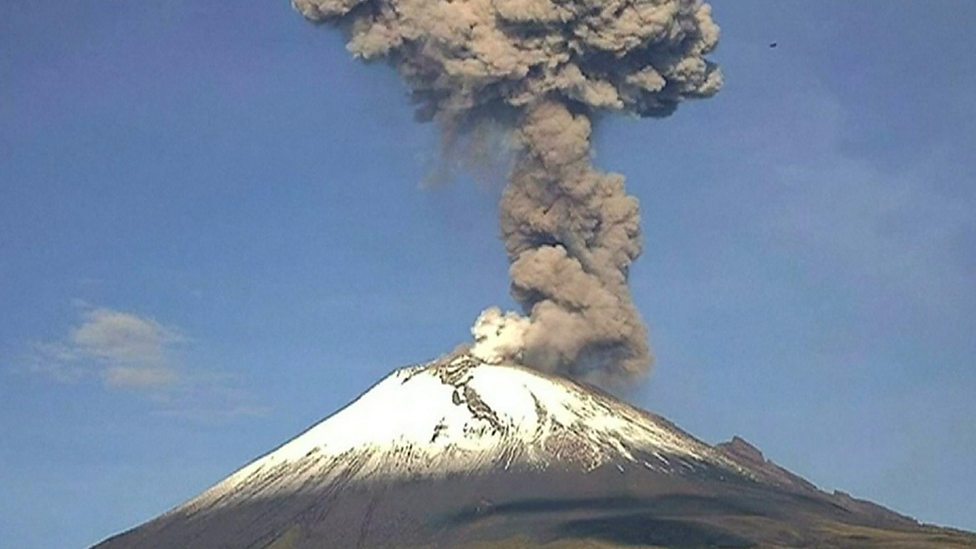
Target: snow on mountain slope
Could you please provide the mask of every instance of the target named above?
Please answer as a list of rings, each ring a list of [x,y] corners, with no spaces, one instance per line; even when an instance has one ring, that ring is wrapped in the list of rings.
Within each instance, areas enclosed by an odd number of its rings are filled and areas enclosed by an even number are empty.
[[[741,468],[707,445],[682,432],[668,422],[591,388],[518,366],[486,364],[466,353],[431,363],[397,370],[343,409],[282,446],[246,466],[185,505],[190,508],[219,507],[244,498],[276,497],[361,482],[417,479],[510,468],[524,469],[573,468],[584,472],[610,463],[620,468],[641,467],[661,472],[688,472],[705,464],[744,473]]]
[[[875,504],[840,494],[826,494],[805,480],[766,460],[759,450],[740,439],[712,447],[693,438],[662,418],[643,412],[593,388],[517,366],[490,363],[462,354],[393,372],[350,405],[181,506],[96,546],[100,549],[201,549],[244,547],[315,549],[322,547],[456,547],[593,545],[594,539],[609,546],[710,547],[976,547],[970,535],[921,525]]]

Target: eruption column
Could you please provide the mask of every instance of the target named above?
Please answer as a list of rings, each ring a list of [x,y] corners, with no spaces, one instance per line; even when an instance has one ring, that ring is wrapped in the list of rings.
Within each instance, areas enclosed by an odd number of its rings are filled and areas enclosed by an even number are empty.
[[[667,117],[683,99],[713,95],[721,85],[721,72],[705,58],[718,42],[718,28],[712,21],[710,7],[699,0],[291,0],[298,11],[314,22],[335,22],[349,33],[348,50],[365,60],[385,58],[401,73],[418,105],[419,118],[438,122],[449,142],[487,120],[510,124],[518,151],[500,207],[501,231],[511,265],[512,292],[526,316],[491,308],[483,312],[472,329],[476,343],[472,351],[486,359],[513,359],[536,368],[610,385],[636,378],[648,370],[652,361],[644,326],[631,300],[627,284],[629,267],[641,252],[638,201],[625,193],[622,176],[598,171],[591,165],[590,138],[593,114],[599,111],[623,112],[645,117]]]
[[[638,201],[625,193],[622,176],[597,172],[590,164],[590,120],[584,113],[573,114],[563,102],[544,100],[527,108],[518,125],[517,136],[521,148],[501,203],[502,232],[511,265],[512,293],[531,319],[525,331],[522,361],[539,368],[581,377],[593,373],[628,378],[643,372],[651,362],[645,330],[627,289],[627,268],[640,253]]]

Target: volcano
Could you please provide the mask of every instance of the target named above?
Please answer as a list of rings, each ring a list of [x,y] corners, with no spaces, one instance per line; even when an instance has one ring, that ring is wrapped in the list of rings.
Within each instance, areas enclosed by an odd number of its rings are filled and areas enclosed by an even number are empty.
[[[976,535],[922,524],[877,505],[837,492],[830,494],[771,462],[742,438],[711,447],[661,417],[638,409],[595,388],[514,365],[486,363],[464,352],[432,362],[396,370],[346,407],[178,507],[141,526],[96,545],[102,549],[149,547],[161,548],[482,547],[976,547]]]

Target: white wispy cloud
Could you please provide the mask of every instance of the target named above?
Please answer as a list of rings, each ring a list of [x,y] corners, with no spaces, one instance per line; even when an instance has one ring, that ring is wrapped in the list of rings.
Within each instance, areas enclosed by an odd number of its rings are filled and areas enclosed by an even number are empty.
[[[29,343],[24,363],[26,371],[62,383],[76,383],[97,378],[102,386],[117,390],[133,391],[144,396],[155,405],[157,414],[198,420],[217,421],[243,416],[257,416],[266,414],[268,409],[255,403],[247,390],[241,387],[241,379],[231,374],[187,367],[183,359],[191,340],[178,328],[164,324],[147,315],[95,306],[80,300],[73,303],[80,314],[61,339]]]
[[[179,381],[180,375],[171,353],[186,339],[177,330],[163,325],[151,318],[113,309],[84,306],[80,321],[71,327],[66,337],[57,341],[33,342],[29,366],[32,371],[49,376],[58,381],[73,382],[90,375],[97,375],[109,386],[123,388],[156,388],[171,385]]]
[[[106,384],[117,387],[153,387],[168,386],[178,381],[178,374],[171,368],[159,367],[110,366],[103,371],[103,378]]]
[[[153,319],[111,309],[99,308],[87,312],[83,323],[73,329],[70,335],[70,340],[77,349],[88,355],[113,362],[145,364],[160,364],[165,362],[165,354],[168,346],[182,342],[184,338],[174,330],[161,325]]]

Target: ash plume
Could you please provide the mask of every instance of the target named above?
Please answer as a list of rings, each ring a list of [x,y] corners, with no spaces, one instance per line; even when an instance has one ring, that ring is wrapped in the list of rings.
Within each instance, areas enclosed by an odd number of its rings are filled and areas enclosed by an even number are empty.
[[[292,0],[293,6],[309,20],[336,24],[348,32],[348,51],[363,60],[385,59],[398,69],[418,105],[418,118],[438,122],[448,141],[486,120],[511,121],[516,158],[500,206],[501,231],[510,262],[512,296],[522,305],[525,316],[487,309],[472,328],[476,342],[473,351],[489,358],[515,360],[534,368],[613,385],[641,376],[653,363],[645,327],[626,287],[629,267],[641,252],[638,201],[626,193],[622,176],[593,168],[590,143],[593,115],[601,110],[645,117],[667,117],[683,99],[711,96],[723,81],[719,69],[705,57],[717,44],[719,29],[712,20],[710,6],[698,0]]]

